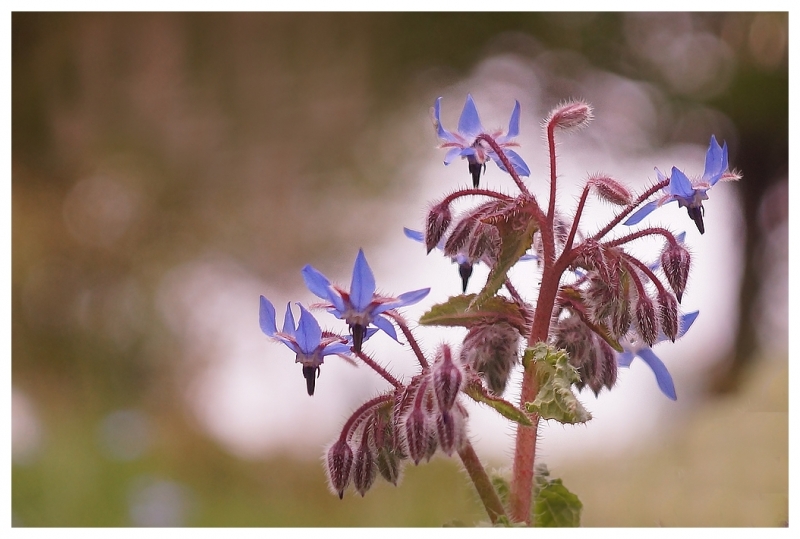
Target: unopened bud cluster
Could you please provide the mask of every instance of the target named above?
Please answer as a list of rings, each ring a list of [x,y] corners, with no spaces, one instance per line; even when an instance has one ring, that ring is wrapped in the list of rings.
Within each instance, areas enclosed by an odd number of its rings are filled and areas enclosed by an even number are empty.
[[[377,475],[396,485],[400,477],[404,461],[409,460],[417,464],[424,460],[430,460],[439,449],[449,456],[461,448],[466,439],[467,410],[457,401],[464,384],[463,366],[447,344],[439,346],[431,367],[411,379],[409,384],[374,400],[374,405],[360,408],[346,424],[339,438],[327,451],[326,466],[331,490],[341,497],[351,481],[356,491],[363,496],[372,485]]]

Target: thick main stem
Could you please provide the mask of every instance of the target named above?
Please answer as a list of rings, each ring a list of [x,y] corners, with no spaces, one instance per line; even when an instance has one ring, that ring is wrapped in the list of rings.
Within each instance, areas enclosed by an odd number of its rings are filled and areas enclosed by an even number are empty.
[[[538,414],[530,414],[532,424],[529,428],[518,424],[513,469],[513,476],[509,501],[509,509],[510,517],[513,521],[531,524],[531,505],[539,418]],[[547,262],[544,271],[531,333],[528,340],[528,346],[532,346],[538,342],[547,342],[551,317],[558,288],[559,280],[552,270],[552,262]],[[525,404],[534,401],[539,389],[535,362],[525,368],[520,398],[520,408],[526,410]]]
[[[475,487],[492,523],[497,523],[498,517],[506,515],[505,510],[499,497],[491,481],[471,443],[467,440],[458,452],[460,458]]]

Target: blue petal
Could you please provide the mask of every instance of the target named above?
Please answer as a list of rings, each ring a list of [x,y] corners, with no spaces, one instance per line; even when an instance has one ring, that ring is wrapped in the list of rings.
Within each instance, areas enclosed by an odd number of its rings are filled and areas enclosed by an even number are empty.
[[[510,118],[508,131],[505,137],[505,141],[516,137],[519,135],[520,113],[520,105],[519,101],[515,101],[515,106],[512,112],[511,118]]]
[[[658,207],[658,199],[643,206],[629,217],[623,224],[627,226],[634,225],[638,223]]]
[[[472,96],[468,93],[466,101],[459,120],[458,129],[459,132],[462,136],[472,138],[484,132],[484,130],[479,118],[477,109],[473,100]]]
[[[439,138],[448,142],[453,142],[458,143],[459,141],[452,133],[447,130],[441,125],[440,114],[440,103],[442,98],[440,96],[436,101],[434,107],[434,115],[437,131],[437,135]]]
[[[330,294],[330,281],[321,273],[310,265],[305,265],[301,271],[302,276],[308,289],[317,296],[328,301]]]
[[[397,336],[396,331],[392,323],[387,319],[382,316],[375,316],[372,321],[375,326],[382,330],[395,340],[398,340]]]
[[[340,354],[349,354],[351,351],[350,346],[346,344],[338,342],[334,342],[325,346],[322,351],[323,356],[327,355]]]
[[[671,376],[663,362],[655,355],[651,349],[646,348],[639,351],[638,355],[648,364],[655,374],[658,385],[662,392],[668,397],[673,400],[677,400],[674,384]]]
[[[681,318],[680,329],[678,333],[678,337],[682,337],[690,328],[693,324],[699,314],[699,311],[695,311],[693,312],[684,314]]]
[[[620,367],[629,367],[635,357],[633,353],[629,351],[625,351],[618,354],[617,358],[617,362]]]
[[[515,152],[509,149],[505,149],[504,152],[518,175],[526,177],[530,175],[530,171],[527,165],[521,157]],[[493,152],[489,155],[492,159],[503,171],[508,172],[499,157]]]
[[[695,191],[690,180],[686,177],[687,176],[675,167],[673,167],[669,185],[668,186],[668,194],[685,199],[691,199],[694,195]]]
[[[430,288],[427,288],[409,292],[402,294],[393,301],[381,304],[375,308],[372,312],[374,314],[382,313],[388,310],[414,304],[426,297],[430,293]]]
[[[372,301],[375,290],[375,283],[374,276],[366,260],[363,250],[360,249],[355,262],[350,290],[350,300],[354,309],[359,312],[364,312]]]
[[[262,332],[268,336],[273,337],[277,331],[275,319],[276,319],[276,312],[274,306],[261,294],[260,299],[259,321]]]
[[[307,355],[312,355],[320,344],[322,333],[319,325],[315,318],[302,305],[297,303],[301,310],[301,315],[299,324],[297,330],[296,338],[298,346],[303,353]]]
[[[706,155],[703,179],[713,186],[719,179],[724,172],[728,167],[727,147],[726,142],[722,148],[716,140],[715,136],[712,135]]]
[[[405,236],[420,243],[424,243],[424,235],[419,231],[415,231],[405,227],[403,228]]]
[[[291,303],[287,303],[286,311],[284,321],[282,332],[293,337],[296,336],[295,327],[295,322],[291,308]]]
[[[445,155],[444,161],[443,161],[445,165],[448,165],[461,155],[462,149],[460,146],[455,148],[451,148]]]

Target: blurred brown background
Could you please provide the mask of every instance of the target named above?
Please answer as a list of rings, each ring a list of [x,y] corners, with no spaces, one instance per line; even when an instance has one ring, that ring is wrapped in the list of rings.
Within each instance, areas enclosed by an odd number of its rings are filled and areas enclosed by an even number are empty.
[[[644,138],[621,142],[631,153],[693,143],[705,147],[709,132],[729,142],[731,162],[745,178],[736,184],[726,184],[743,216],[734,234],[743,250],[739,264],[719,272],[739,274],[735,338],[717,348],[712,367],[698,374],[701,389],[671,442],[637,449],[635,454],[595,461],[591,455],[555,471],[585,504],[583,525],[676,525],[780,526],[788,520],[788,15],[784,13],[12,14],[12,523],[20,526],[437,526],[455,519],[471,524],[485,518],[457,464],[443,459],[408,471],[400,488],[381,484],[363,498],[348,494],[342,502],[327,492],[317,447],[302,444],[304,432],[336,426],[319,425],[309,412],[296,434],[284,432],[284,451],[243,455],[217,442],[226,427],[225,413],[217,413],[218,432],[199,419],[195,374],[209,367],[208,349],[225,345],[203,328],[240,315],[242,327],[255,331],[257,293],[285,294],[287,299],[303,285],[296,272],[306,262],[328,274],[347,275],[358,246],[377,248],[389,235],[382,219],[403,219],[412,227],[425,207],[409,207],[429,164],[441,166],[427,115],[435,97],[471,76],[517,87],[536,74],[537,94],[519,97],[533,119],[578,91],[591,101],[589,76],[635,83],[652,107]],[[256,299],[241,310],[210,302],[220,286],[239,282]],[[242,362],[262,362],[266,347],[238,351]],[[447,98],[449,128],[464,99]],[[508,100],[499,101],[495,117],[507,122]],[[253,415],[280,414],[282,409],[253,410]],[[608,107],[627,108],[611,93]],[[536,120],[525,123],[537,140]]]

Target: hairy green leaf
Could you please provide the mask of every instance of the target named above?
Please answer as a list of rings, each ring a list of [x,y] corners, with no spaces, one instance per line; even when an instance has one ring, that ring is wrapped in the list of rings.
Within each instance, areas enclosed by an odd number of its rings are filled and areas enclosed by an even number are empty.
[[[545,465],[537,465],[536,469],[533,514],[533,524],[537,527],[579,527],[582,508],[582,504],[577,496],[569,491],[563,484],[562,479],[549,479],[549,472]]]
[[[509,402],[499,397],[489,394],[481,384],[477,382],[473,382],[466,385],[463,391],[474,400],[487,405],[493,408],[499,413],[508,419],[526,426],[533,426],[530,418],[521,410]]]
[[[486,323],[491,324],[504,321],[510,324],[524,334],[527,330],[527,324],[518,304],[506,298],[498,296],[493,296],[479,306],[472,305],[476,297],[475,294],[452,296],[444,303],[435,305],[419,319],[419,325],[438,326],[450,326],[471,327],[479,323]]]
[[[562,423],[583,423],[591,419],[591,415],[578,400],[571,388],[573,383],[580,381],[579,373],[569,362],[569,358],[566,352],[562,350],[556,350],[544,343],[538,343],[532,348],[527,348],[523,357],[523,364],[527,370],[534,367],[539,386],[537,395],[533,402],[526,403],[526,410],[531,413],[537,413],[542,419],[553,419]]]

